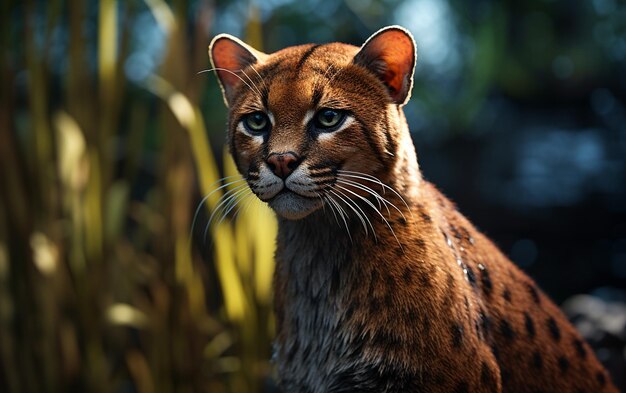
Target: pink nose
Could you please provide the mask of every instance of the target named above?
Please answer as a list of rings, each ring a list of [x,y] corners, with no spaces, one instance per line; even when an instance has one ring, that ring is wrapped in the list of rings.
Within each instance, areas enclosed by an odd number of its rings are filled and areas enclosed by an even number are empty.
[[[273,153],[268,157],[267,162],[270,168],[275,175],[283,179],[289,176],[298,165],[298,157],[293,153],[289,152],[287,153]]]

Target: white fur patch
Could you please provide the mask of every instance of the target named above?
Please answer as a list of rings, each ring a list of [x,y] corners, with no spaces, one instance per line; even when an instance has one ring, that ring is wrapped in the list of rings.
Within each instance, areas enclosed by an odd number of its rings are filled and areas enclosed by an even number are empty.
[[[303,119],[303,126],[306,130],[308,124],[312,118],[315,113],[313,110],[308,110],[305,115]]]
[[[265,164],[261,164],[259,171],[259,180],[251,184],[251,187],[259,197],[259,198],[263,200],[267,200],[273,197],[277,194],[284,188],[284,184],[283,180],[273,174],[271,170]]]
[[[244,127],[243,121],[240,121],[235,130],[246,135],[251,138],[255,144],[262,144],[263,142],[263,137],[260,135],[254,135],[249,132],[245,126]]]
[[[317,197],[318,195],[315,184],[312,180],[309,175],[308,167],[304,165],[300,165],[286,180],[285,182],[288,189],[295,192],[300,195],[308,197]]]
[[[346,117],[341,127],[336,130],[331,132],[327,132],[318,134],[318,140],[320,141],[324,141],[332,139],[334,135],[342,131],[353,124],[355,119],[351,116],[346,116]]]

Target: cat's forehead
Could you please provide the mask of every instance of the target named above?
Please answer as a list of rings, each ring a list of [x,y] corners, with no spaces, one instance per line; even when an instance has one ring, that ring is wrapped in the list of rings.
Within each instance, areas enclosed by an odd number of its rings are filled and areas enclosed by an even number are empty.
[[[336,43],[329,44],[312,44],[286,48],[269,56],[267,60],[258,68],[264,90],[261,98],[264,105],[270,108],[279,108],[291,112],[309,109],[317,104],[323,97],[324,93],[332,89],[331,81],[335,75],[351,63],[354,55],[358,52],[358,48],[351,45]]]

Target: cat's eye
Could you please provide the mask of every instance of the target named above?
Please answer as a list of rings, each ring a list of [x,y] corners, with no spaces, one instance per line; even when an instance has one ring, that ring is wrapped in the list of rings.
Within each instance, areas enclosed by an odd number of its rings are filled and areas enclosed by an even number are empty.
[[[338,110],[329,109],[325,108],[318,111],[314,117],[314,123],[316,128],[327,131],[331,131],[340,126],[346,117],[345,112]]]
[[[244,125],[248,131],[254,134],[262,134],[268,132],[270,127],[270,122],[268,117],[265,113],[261,112],[255,112],[245,116],[243,120]]]

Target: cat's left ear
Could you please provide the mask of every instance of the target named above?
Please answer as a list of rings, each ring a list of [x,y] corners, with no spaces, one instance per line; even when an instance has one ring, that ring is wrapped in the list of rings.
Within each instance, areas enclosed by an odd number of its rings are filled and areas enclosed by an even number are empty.
[[[390,96],[397,105],[404,105],[409,100],[413,82],[413,76],[416,60],[415,42],[410,32],[401,26],[388,26],[374,33],[363,45],[354,58],[353,62],[370,70],[387,86]]]
[[[226,106],[229,106],[233,101],[238,87],[243,83],[250,84],[248,77],[244,72],[246,68],[264,60],[268,56],[264,53],[256,50],[237,38],[228,34],[220,34],[213,39],[209,46],[209,55],[211,63],[217,74],[223,94]]]

